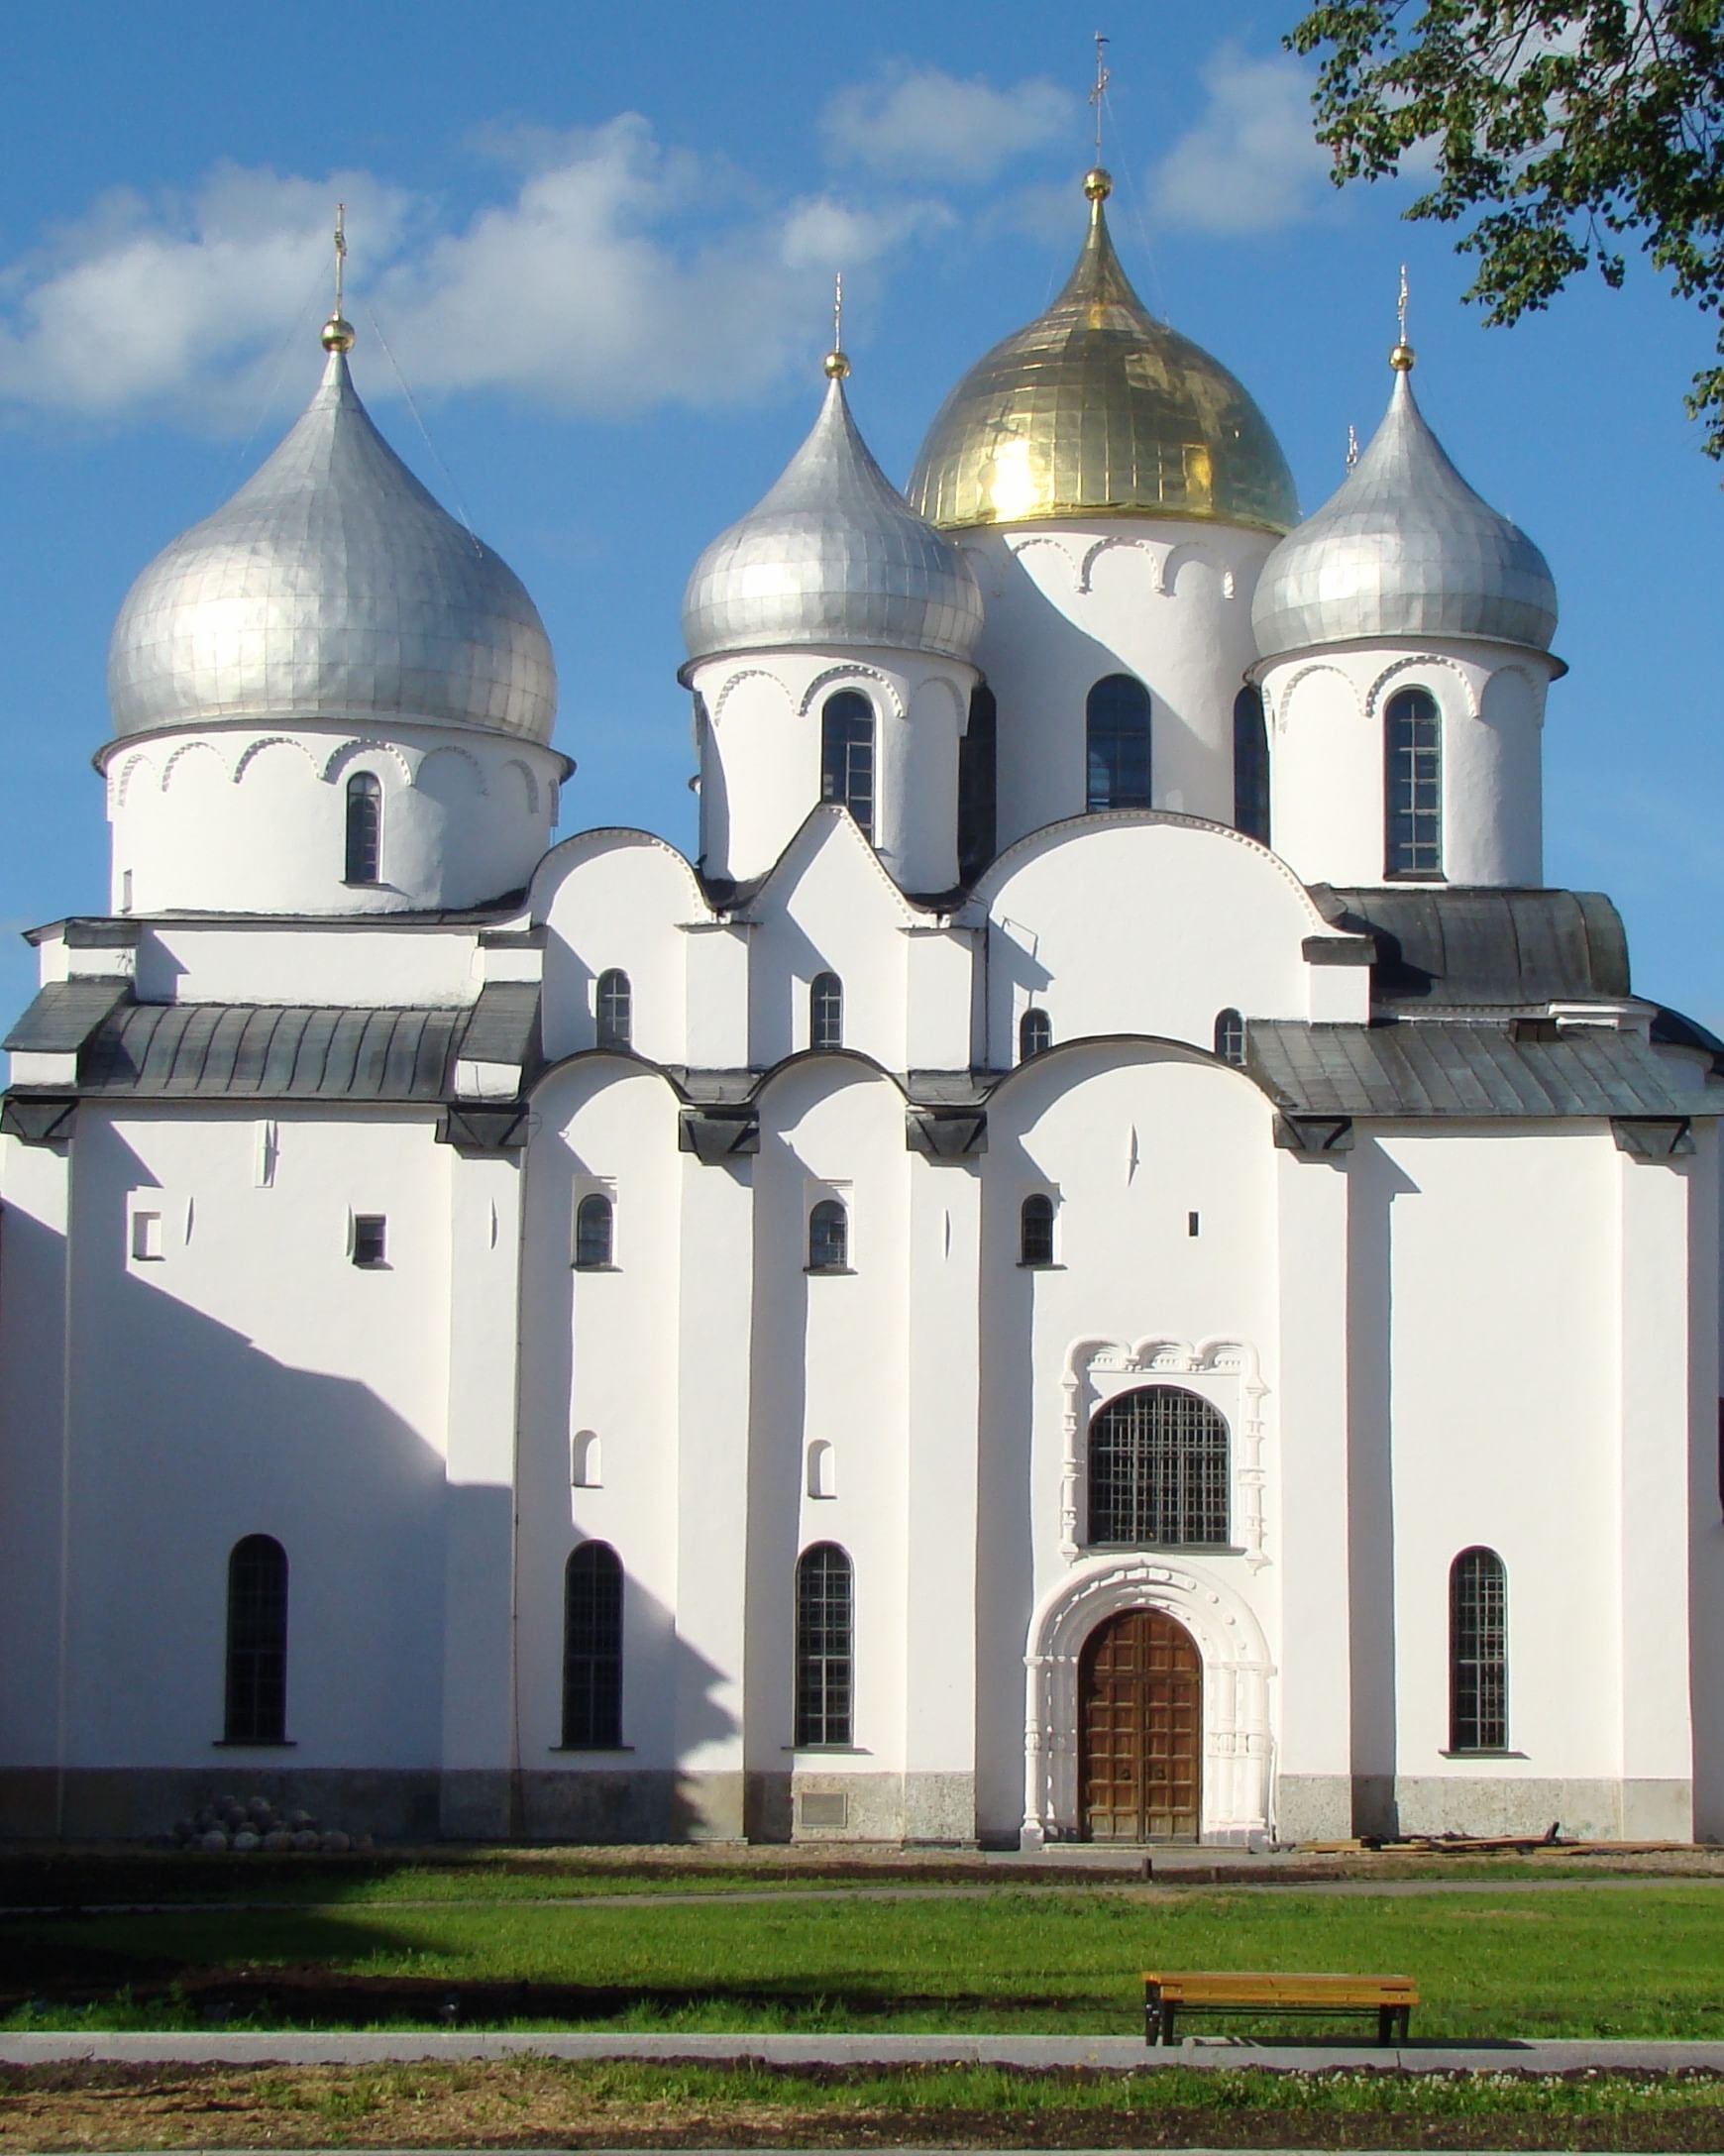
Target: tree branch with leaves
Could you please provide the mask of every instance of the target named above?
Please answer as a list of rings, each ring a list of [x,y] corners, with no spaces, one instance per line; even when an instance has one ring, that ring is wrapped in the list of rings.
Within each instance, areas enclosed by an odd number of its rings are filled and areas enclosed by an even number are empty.
[[[1332,152],[1336,184],[1392,175],[1415,149],[1435,159],[1433,182],[1405,212],[1410,219],[1468,225],[1455,246],[1478,263],[1468,293],[1495,325],[1547,307],[1571,277],[1590,268],[1620,287],[1631,251],[1645,255],[1680,297],[1714,318],[1724,316],[1724,0],[1591,0],[1581,5],[1530,0],[1335,0],[1309,11],[1286,38],[1292,51],[1321,57],[1316,102],[1319,138]],[[1719,322],[1716,363],[1696,372],[1686,408],[1705,423],[1706,453],[1724,459],[1724,326]]]

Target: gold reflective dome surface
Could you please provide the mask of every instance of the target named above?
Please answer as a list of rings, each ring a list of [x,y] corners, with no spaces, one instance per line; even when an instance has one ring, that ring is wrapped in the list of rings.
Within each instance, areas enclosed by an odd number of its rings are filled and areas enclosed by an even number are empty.
[[[1085,183],[1092,205],[1090,230],[1070,278],[1047,312],[986,353],[952,391],[931,424],[907,490],[912,505],[930,523],[955,528],[1106,513],[1196,518],[1284,532],[1299,520],[1292,478],[1282,452],[1259,409],[1236,377],[1194,343],[1154,319],[1138,300],[1114,251],[1103,210],[1108,179],[1097,171]]]

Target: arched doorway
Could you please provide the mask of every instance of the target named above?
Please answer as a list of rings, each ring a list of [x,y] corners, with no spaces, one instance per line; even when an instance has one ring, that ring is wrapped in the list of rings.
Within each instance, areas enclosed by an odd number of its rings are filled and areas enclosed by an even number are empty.
[[[1082,1830],[1089,1840],[1198,1840],[1201,1826],[1202,1665],[1194,1639],[1176,1620],[1157,1609],[1136,1608],[1121,1611],[1097,1626],[1083,1644],[1079,1674],[1079,1789]]]

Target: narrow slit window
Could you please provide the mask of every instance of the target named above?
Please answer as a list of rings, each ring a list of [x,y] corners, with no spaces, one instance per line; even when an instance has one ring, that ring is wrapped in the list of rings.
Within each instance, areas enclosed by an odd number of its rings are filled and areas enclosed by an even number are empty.
[[[356,772],[348,781],[346,793],[345,882],[365,886],[376,885],[380,879],[381,788],[376,775]]]
[[[843,1045],[843,988],[838,976],[830,971],[822,971],[814,977],[809,989],[809,1045],[816,1049],[836,1049]]]
[[[1041,1192],[1025,1197],[1021,1208],[1021,1234],[1020,1264],[1028,1267],[1050,1266],[1054,1261],[1054,1206],[1051,1197]]]
[[[865,837],[873,839],[875,816],[875,716],[869,701],[857,692],[843,691],[827,699],[822,710],[821,755],[821,800],[838,803],[847,808]]]
[[[848,1224],[845,1206],[836,1199],[823,1199],[814,1204],[809,1214],[808,1269],[816,1272],[836,1272],[848,1269]]]
[[[575,1269],[593,1270],[609,1269],[613,1262],[614,1208],[611,1199],[602,1193],[590,1192],[579,1200],[576,1217]]]
[[[992,690],[980,685],[972,694],[967,727],[959,746],[958,791],[958,869],[961,883],[971,884],[994,858],[997,846],[997,703]]]
[[[1444,872],[1443,792],[1441,714],[1434,697],[1424,689],[1408,689],[1390,698],[1385,713],[1385,874],[1389,877],[1440,879]]]
[[[1261,692],[1248,686],[1240,691],[1234,705],[1235,828],[1266,845],[1270,844],[1270,765],[1265,712]]]
[[[632,1045],[632,990],[628,974],[620,969],[607,969],[597,979],[595,1004],[597,1044],[600,1048],[627,1049]]]
[[[1151,807],[1151,706],[1147,690],[1131,676],[1114,675],[1097,682],[1088,695],[1086,713],[1087,765],[1087,807],[1091,811]]]
[[[617,1552],[604,1542],[585,1542],[575,1549],[566,1564],[565,1597],[562,1744],[566,1750],[609,1750],[621,1746],[623,1573]]]
[[[229,1559],[228,1577],[224,1741],[229,1744],[284,1744],[285,1724],[288,1565],[283,1547],[269,1535],[250,1535],[234,1546]]]
[[[799,1559],[796,1575],[796,1670],[795,1742],[797,1746],[848,1746],[852,1743],[854,1672],[853,1638],[853,1575],[850,1558],[837,1545],[826,1543],[812,1546]]]
[[[1499,1752],[1507,1747],[1506,1696],[1506,1570],[1500,1556],[1486,1548],[1472,1548],[1460,1554],[1452,1564],[1450,1584],[1451,1750],[1455,1752]]]

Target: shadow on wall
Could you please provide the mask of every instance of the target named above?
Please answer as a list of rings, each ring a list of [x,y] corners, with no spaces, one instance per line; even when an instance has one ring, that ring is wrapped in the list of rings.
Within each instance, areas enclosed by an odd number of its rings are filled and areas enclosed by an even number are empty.
[[[763,1127],[760,1152],[752,1163],[755,1229],[752,1307],[758,1316],[751,1349],[748,1519],[750,1553],[771,1553],[770,1562],[750,1563],[745,1682],[747,1724],[745,1756],[750,1770],[745,1829],[752,1839],[788,1841],[792,1832],[790,1780],[794,1737],[796,1562],[800,1552],[805,1449],[807,1432],[809,1285],[806,1271],[809,1179],[785,1135]],[[865,1471],[861,1459],[839,1460],[837,1472],[854,1478]]]
[[[1391,1368],[1392,1345],[1392,1213],[1397,1197],[1417,1194],[1418,1186],[1362,1132],[1347,1166],[1347,1274],[1349,1285],[1347,1340],[1348,1438],[1347,1447],[1350,1705],[1354,1833],[1394,1835],[1399,1829],[1395,1789],[1398,1757]]]
[[[984,1179],[980,1230],[983,1271],[977,1578],[977,1831],[986,1845],[1017,1847],[1024,1811],[1025,1689],[1024,1656],[1034,1601],[1033,1519],[1036,1506],[1058,1501],[1057,1482],[1033,1472],[1035,1297],[1045,1275],[1019,1265],[1019,1204],[1027,1191],[1045,1186],[1020,1131],[1009,1131],[997,1111],[991,1119],[989,1171]]]
[[[0,1302],[0,1831],[91,1837],[159,1833],[219,1789],[303,1806],[327,1826],[427,1837],[436,1834],[444,1616],[445,1534],[451,1503],[507,1514],[507,1490],[447,1491],[440,1454],[365,1383],[293,1366],[178,1298],[191,1256],[171,1235],[160,1263],[130,1258],[123,1190],[149,1187],[151,1174],[123,1142],[93,1125],[80,1133],[77,1228],[69,1274],[63,1237],[14,1205],[4,1213],[6,1295]],[[286,1748],[224,1744],[227,1573],[232,1546],[252,1533],[273,1536],[289,1559]],[[69,1437],[61,1461],[57,1302],[60,1282],[70,1285]],[[424,1353],[423,1308],[416,1306],[398,1345],[403,1357]],[[61,1631],[57,1535],[63,1497],[69,1582]],[[314,1291],[302,1315],[308,1344],[320,1337]],[[332,1297],[352,1288],[340,1259],[331,1267]]]

